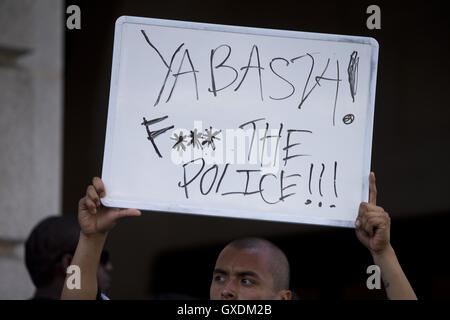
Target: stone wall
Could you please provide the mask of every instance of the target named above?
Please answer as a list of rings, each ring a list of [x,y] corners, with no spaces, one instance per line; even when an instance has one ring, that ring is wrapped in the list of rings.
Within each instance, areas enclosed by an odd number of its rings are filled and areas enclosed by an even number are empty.
[[[23,256],[23,244],[33,226],[45,217],[61,213],[62,166],[63,100],[63,39],[65,24],[64,2],[55,0],[0,0],[0,180],[0,299],[26,299],[33,295],[33,286],[24,265]]]

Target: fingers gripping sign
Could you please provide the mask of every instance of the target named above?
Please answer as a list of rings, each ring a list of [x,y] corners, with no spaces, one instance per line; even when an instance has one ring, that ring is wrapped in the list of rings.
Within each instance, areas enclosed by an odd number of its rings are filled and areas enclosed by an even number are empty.
[[[387,248],[390,243],[390,217],[384,210],[382,207],[377,206],[376,202],[377,192],[375,179],[375,175],[371,171],[369,178],[369,203],[361,202],[359,209],[358,216],[355,223],[356,229],[356,234],[361,243],[374,253],[378,253]]]
[[[82,232],[86,235],[90,235],[102,233],[106,233],[114,227],[118,219],[130,216],[141,216],[141,211],[134,209],[127,209],[111,208],[103,206],[100,199],[106,196],[106,193],[104,185],[101,179],[97,177],[94,177],[91,184],[87,188],[85,197],[80,200],[79,205],[78,217]]]

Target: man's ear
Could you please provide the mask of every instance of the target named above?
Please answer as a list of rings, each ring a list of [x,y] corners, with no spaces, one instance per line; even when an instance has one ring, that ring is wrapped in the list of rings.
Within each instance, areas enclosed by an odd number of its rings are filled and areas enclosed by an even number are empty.
[[[61,264],[64,271],[65,273],[67,269],[71,264],[71,262],[73,258],[73,255],[69,254],[64,254],[61,260]]]
[[[292,292],[289,290],[282,290],[279,292],[280,298],[280,300],[291,300],[292,296]]]

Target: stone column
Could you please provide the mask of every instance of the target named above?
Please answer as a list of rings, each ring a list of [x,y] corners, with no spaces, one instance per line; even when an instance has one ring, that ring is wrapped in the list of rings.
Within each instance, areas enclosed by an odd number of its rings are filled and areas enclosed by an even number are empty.
[[[61,214],[62,176],[63,100],[63,39],[65,24],[64,0],[0,0],[0,180],[0,299],[26,299],[32,296],[34,289],[30,278],[25,268],[23,244],[32,228],[41,220],[50,215]]]

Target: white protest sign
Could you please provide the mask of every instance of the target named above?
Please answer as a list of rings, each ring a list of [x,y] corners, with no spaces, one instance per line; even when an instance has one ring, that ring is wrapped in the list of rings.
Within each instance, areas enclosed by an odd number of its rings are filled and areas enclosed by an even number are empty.
[[[106,206],[138,208],[148,210],[353,227],[360,201],[367,201],[378,54],[378,43],[371,38],[218,25],[123,16],[116,21],[110,97],[102,177],[108,194],[102,201]]]

